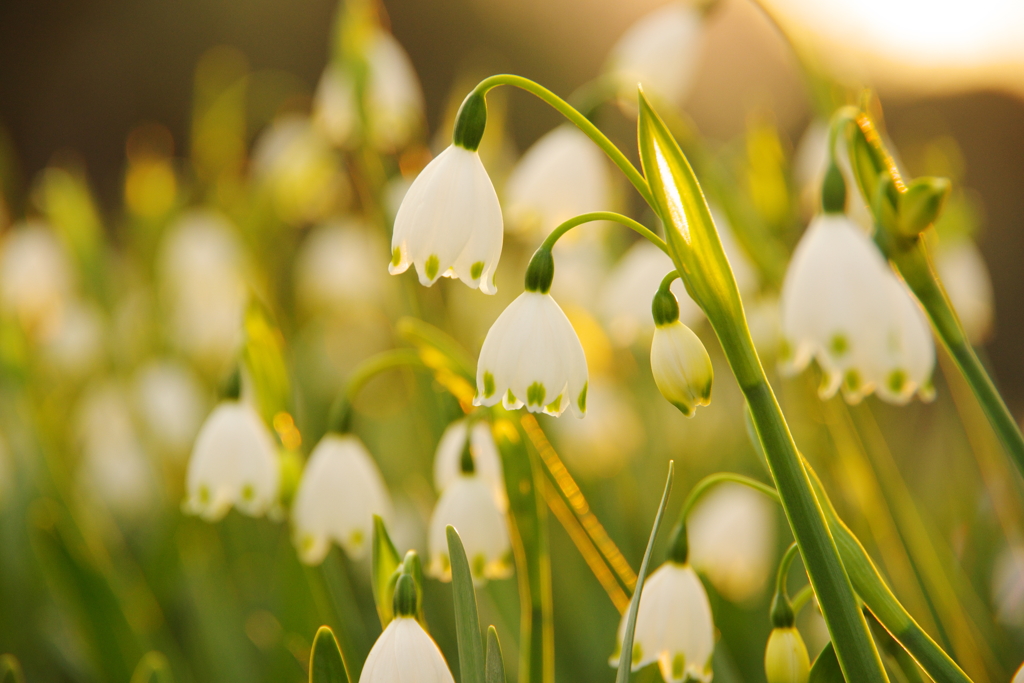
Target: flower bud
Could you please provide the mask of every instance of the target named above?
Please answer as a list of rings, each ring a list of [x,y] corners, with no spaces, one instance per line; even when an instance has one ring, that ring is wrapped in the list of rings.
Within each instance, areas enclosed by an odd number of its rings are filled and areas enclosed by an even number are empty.
[[[664,397],[688,417],[692,416],[696,407],[709,404],[713,377],[713,369],[710,358],[700,339],[686,326],[677,320],[664,324],[656,326],[651,348],[651,367],[656,384]]]
[[[911,182],[906,191],[898,196],[899,219],[896,225],[903,237],[914,238],[937,220],[942,211],[951,188],[950,182],[947,178],[921,177]]]
[[[795,627],[790,626],[785,628],[776,628],[772,630],[767,645],[765,655],[765,672],[768,683],[807,683],[810,671],[810,664],[807,649],[799,633]]]

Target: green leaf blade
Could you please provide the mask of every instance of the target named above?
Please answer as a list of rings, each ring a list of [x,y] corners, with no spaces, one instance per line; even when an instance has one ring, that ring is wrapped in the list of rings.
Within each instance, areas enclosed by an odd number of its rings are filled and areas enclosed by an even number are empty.
[[[488,628],[487,636],[486,655],[486,661],[485,665],[486,671],[486,683],[506,683],[506,678],[500,645],[495,627],[493,625]]]
[[[401,559],[388,533],[385,525],[381,517],[374,515],[374,522],[372,554],[371,585],[378,615],[383,629],[393,618],[393,596],[395,584],[395,573],[401,563]]]
[[[309,670],[309,683],[349,683],[349,678],[340,648],[332,630],[327,626],[321,626],[318,630],[311,650]]]
[[[459,647],[459,658],[462,683],[484,683],[485,673],[485,661],[476,599],[470,567],[461,539],[454,527],[448,526],[446,530],[452,574],[453,597],[455,609],[456,628]]]

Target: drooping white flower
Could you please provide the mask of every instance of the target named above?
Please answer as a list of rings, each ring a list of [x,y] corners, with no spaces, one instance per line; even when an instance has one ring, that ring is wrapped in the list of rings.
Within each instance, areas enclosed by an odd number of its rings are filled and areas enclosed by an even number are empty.
[[[703,43],[703,20],[700,9],[693,4],[676,1],[665,5],[642,17],[627,30],[612,49],[607,69],[618,85],[621,99],[635,103],[637,85],[642,84],[647,92],[676,106],[680,106],[688,94],[697,71],[697,65]]]
[[[707,683],[712,680],[711,659],[714,647],[714,627],[709,599],[697,573],[688,565],[668,561],[649,576],[643,588],[635,628],[631,670],[636,671],[653,662],[658,662],[663,679],[668,683],[680,683],[690,679]],[[610,659],[611,666],[617,666],[628,615],[623,615],[618,632],[618,650]]]
[[[207,407],[207,400],[197,378],[186,366],[171,360],[150,361],[138,369],[135,379],[135,398],[143,424],[155,441],[175,455],[186,452],[195,438]]]
[[[252,169],[255,177],[268,192],[279,217],[289,223],[322,220],[346,200],[349,190],[341,159],[326,138],[308,117],[290,113],[275,120],[259,137],[253,150]]]
[[[764,495],[745,486],[730,483],[720,485],[706,495],[688,516],[687,529],[689,543],[690,561],[695,569],[703,573],[724,597],[739,604],[760,595],[771,575],[775,545],[776,519],[774,506]]]
[[[816,119],[810,123],[800,139],[793,157],[793,174],[801,196],[800,200],[807,215],[812,215],[820,209],[821,199],[821,188],[830,160],[828,145],[829,131],[828,122]],[[857,187],[845,144],[837,144],[834,161],[841,172],[847,188],[852,189],[846,193],[845,207],[848,216],[865,231],[873,231],[874,221],[871,211],[860,192],[851,190]]]
[[[454,683],[454,679],[442,654],[436,644],[415,618],[408,616],[396,616],[386,627],[373,646],[365,662],[359,679],[359,683]]]
[[[94,367],[99,360],[105,341],[104,319],[98,307],[94,304],[76,299],[71,297],[61,311],[55,324],[43,341],[43,351],[48,360],[53,363],[56,369],[68,376],[82,376]]]
[[[469,446],[475,471],[492,489],[496,503],[503,512],[507,504],[501,457],[493,437],[490,424],[482,419],[473,423],[471,431],[468,427],[469,419],[461,419],[451,423],[442,435],[437,447],[434,463],[434,480],[436,489],[442,492],[462,475],[462,459],[469,432]]]
[[[252,516],[260,516],[271,510],[277,503],[280,475],[277,451],[273,437],[255,409],[246,402],[237,400],[224,400],[213,410],[200,429],[188,466],[186,481],[186,499],[184,509],[209,521],[216,521],[223,517],[233,505],[242,513]]]
[[[765,653],[765,672],[768,683],[807,683],[810,672],[810,663],[807,649],[799,632],[794,626],[779,628],[774,628],[770,634]]]
[[[368,43],[365,56],[368,68],[368,78],[366,96],[367,125],[369,142],[379,151],[392,152],[408,143],[422,125],[424,102],[418,78],[411,61],[403,48],[393,35],[385,31],[377,31]]]
[[[490,579],[508,578],[512,573],[511,545],[505,518],[494,499],[492,487],[481,475],[474,473],[462,473],[445,488],[433,512],[428,533],[429,560],[428,573],[444,581],[451,581],[451,569],[447,543],[446,526],[453,526],[461,537],[475,583],[483,583]]]
[[[997,556],[992,570],[991,593],[991,600],[998,622],[1018,628],[1024,626],[1024,547],[1017,542],[1004,547]]]
[[[710,358],[701,341],[692,330],[677,319],[672,322],[656,326],[651,347],[651,369],[657,386],[664,397],[688,417],[693,415],[696,407],[710,404],[713,370]]]
[[[110,509],[127,517],[143,513],[152,508],[156,484],[152,466],[140,444],[125,393],[119,385],[109,380],[88,386],[79,402],[74,415],[75,431],[82,450],[82,460],[77,474],[78,484],[87,496],[103,501]]]
[[[315,126],[337,147],[348,147],[352,142],[359,127],[359,119],[354,82],[345,69],[338,64],[328,64],[321,76],[314,97],[312,118]]]
[[[580,341],[567,317],[550,295],[527,290],[511,303],[496,320],[487,334],[480,353],[477,372],[477,394],[474,405],[494,406],[500,401],[506,409],[513,410],[526,405],[529,411],[558,416],[570,405],[574,414],[581,418],[585,413],[588,378],[587,364]]]
[[[244,276],[244,256],[239,239],[232,225],[221,214],[208,210],[194,210],[183,215],[169,230],[160,249],[158,268],[161,286],[169,309],[172,334],[179,347],[194,358],[214,366],[224,363],[235,351],[241,337],[241,327],[247,292]]]
[[[631,402],[627,399],[628,393],[608,380],[596,377],[588,390],[586,416],[581,420],[558,421],[554,428],[561,444],[559,452],[575,474],[592,477],[614,477],[635,456],[644,439],[643,423]]]
[[[440,276],[457,277],[469,286],[488,294],[496,293],[493,277],[501,251],[503,234],[501,209],[491,181],[477,153],[453,144],[431,161],[413,182],[402,202],[395,220],[392,243],[392,259],[388,270],[393,274],[403,273],[413,263],[422,285],[430,287]]]
[[[376,463],[361,441],[356,436],[327,433],[313,450],[303,472],[292,510],[294,530],[293,539],[303,563],[317,565],[326,557],[332,541],[340,545],[353,560],[364,557],[372,538],[374,514],[389,520],[392,516],[392,503],[382,476]]]
[[[386,257],[386,247],[377,236],[359,221],[350,219],[326,223],[313,229],[303,242],[296,257],[295,273],[296,297],[306,308],[339,310],[351,307],[372,307],[378,304],[386,286],[382,279],[386,277],[378,266]]]
[[[610,181],[604,153],[581,131],[573,125],[566,124],[554,129],[543,136],[526,151],[513,170],[505,187],[506,227],[520,231],[541,231],[545,234],[566,220],[580,214],[610,209]]]
[[[0,244],[0,310],[13,314],[28,331],[46,337],[58,323],[60,314],[71,293],[74,276],[68,257],[57,237],[47,225],[37,221],[29,221],[13,227]]]
[[[934,254],[934,265],[969,340],[974,344],[982,343],[992,331],[994,312],[993,287],[989,273],[983,257],[976,244],[967,238],[940,242]]]
[[[782,326],[786,344],[782,367],[787,372],[800,372],[814,357],[822,368],[824,379],[819,392],[824,399],[833,395],[841,386],[847,401],[856,402],[877,388],[881,397],[892,402],[905,402],[917,390],[929,391],[934,351],[929,329],[918,306],[870,240],[849,218],[841,214],[823,214],[814,219],[796,249],[787,272],[781,295]]]

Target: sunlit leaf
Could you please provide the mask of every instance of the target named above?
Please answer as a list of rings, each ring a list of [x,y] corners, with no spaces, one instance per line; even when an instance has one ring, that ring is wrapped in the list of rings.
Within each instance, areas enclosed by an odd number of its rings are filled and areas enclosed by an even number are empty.
[[[310,654],[309,677],[309,683],[348,683],[349,679],[340,648],[332,630],[327,626],[321,626],[318,630]]]
[[[374,515],[371,582],[378,615],[383,629],[393,618],[393,597],[395,585],[395,573],[401,561],[399,554],[391,540],[381,517]]]
[[[451,525],[446,530],[452,573],[452,581],[456,626],[459,648],[459,658],[462,683],[485,683],[485,663],[476,598],[470,566],[461,540],[457,532]]]
[[[486,683],[506,683],[506,679],[503,660],[500,645],[495,627],[492,625],[488,627],[486,651]]]
[[[818,656],[811,669],[810,675],[808,683],[846,683],[836,655],[835,651],[831,642],[829,642]]]

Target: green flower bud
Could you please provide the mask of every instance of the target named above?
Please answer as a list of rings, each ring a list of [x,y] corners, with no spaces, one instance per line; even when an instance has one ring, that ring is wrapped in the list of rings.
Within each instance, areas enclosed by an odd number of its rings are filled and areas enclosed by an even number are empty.
[[[457,115],[453,133],[453,144],[471,151],[477,151],[486,126],[487,111],[485,95],[474,90],[466,98],[461,105]]]
[[[534,254],[528,266],[525,278],[525,289],[530,292],[549,293],[554,275],[554,262],[550,249],[541,246]]]
[[[846,204],[846,184],[840,169],[833,161],[828,167],[822,185],[822,210],[826,213],[844,213]]]
[[[951,182],[947,178],[921,177],[912,181],[906,191],[899,195],[897,228],[904,237],[914,238],[939,218],[951,189]]]
[[[810,671],[810,662],[806,647],[797,629],[793,627],[772,629],[765,652],[765,672],[768,683],[807,683]]]
[[[656,327],[651,348],[651,366],[655,381],[663,396],[679,409],[686,417],[691,417],[696,407],[709,404],[713,377],[713,369],[710,358],[700,339],[687,327],[677,320]]]

